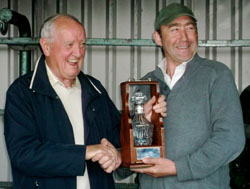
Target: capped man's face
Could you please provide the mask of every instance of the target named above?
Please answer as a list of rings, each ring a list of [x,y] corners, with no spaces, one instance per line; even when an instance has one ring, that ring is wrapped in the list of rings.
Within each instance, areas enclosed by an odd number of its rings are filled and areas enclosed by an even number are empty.
[[[197,51],[198,45],[198,36],[196,27],[195,23],[191,17],[187,16],[180,16],[172,21],[171,23],[167,25],[163,25],[160,27],[161,35],[160,40],[160,44],[157,44],[162,46],[166,57],[167,58],[167,62],[172,62],[177,65],[182,63],[183,62],[187,61],[192,58]]]

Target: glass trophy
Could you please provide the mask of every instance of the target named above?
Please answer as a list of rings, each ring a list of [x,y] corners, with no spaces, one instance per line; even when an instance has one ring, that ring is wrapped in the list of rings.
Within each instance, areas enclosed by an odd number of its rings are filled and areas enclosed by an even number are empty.
[[[134,145],[137,146],[151,145],[152,143],[153,131],[154,125],[146,119],[143,107],[144,103],[145,102],[147,98],[141,91],[137,91],[131,98],[131,102],[134,103],[134,115],[132,121],[132,125],[134,141]]]
[[[154,96],[158,99],[159,95],[159,86],[158,82],[148,80],[144,81],[140,80],[134,81],[135,80],[125,82],[121,83],[122,112],[121,121],[121,129],[120,133],[121,141],[122,167],[137,168],[145,167],[150,165],[143,164],[142,159],[145,157],[153,157],[157,158],[161,157],[165,157],[165,150],[164,129],[161,117],[157,112],[152,111],[151,122],[146,119],[143,106],[147,101]]]

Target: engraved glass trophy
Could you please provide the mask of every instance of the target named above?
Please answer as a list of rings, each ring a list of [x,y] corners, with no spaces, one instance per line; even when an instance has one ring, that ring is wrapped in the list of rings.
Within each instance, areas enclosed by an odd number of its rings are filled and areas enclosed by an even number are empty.
[[[134,140],[134,145],[136,146],[151,145],[152,143],[153,131],[154,125],[146,119],[143,107],[144,103],[145,102],[147,98],[142,92],[138,91],[131,98],[131,102],[135,103],[134,104],[134,112],[135,112],[134,116],[132,120],[132,124]]]

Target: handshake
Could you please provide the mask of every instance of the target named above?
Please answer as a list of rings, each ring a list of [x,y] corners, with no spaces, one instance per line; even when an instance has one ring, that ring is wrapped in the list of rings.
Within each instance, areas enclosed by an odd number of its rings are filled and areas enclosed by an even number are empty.
[[[110,173],[115,170],[120,166],[121,162],[121,155],[113,145],[105,138],[103,138],[100,144],[92,145],[88,145],[86,148],[86,153],[85,158],[86,160],[90,160],[90,159],[94,162],[98,162],[105,172]]]
[[[115,170],[120,166],[121,162],[121,155],[113,145],[105,138],[103,138],[100,144],[92,145],[88,145],[86,149],[86,153],[85,158],[87,160],[91,160],[94,162],[98,162],[105,172],[110,173]],[[161,113],[162,117],[166,117],[167,113],[166,114],[167,110],[166,106],[167,106],[164,95],[161,95],[159,98],[157,103],[155,104],[156,99],[157,98],[153,97],[144,104],[144,109],[146,118],[150,121],[151,121],[152,110],[153,108],[156,113]]]

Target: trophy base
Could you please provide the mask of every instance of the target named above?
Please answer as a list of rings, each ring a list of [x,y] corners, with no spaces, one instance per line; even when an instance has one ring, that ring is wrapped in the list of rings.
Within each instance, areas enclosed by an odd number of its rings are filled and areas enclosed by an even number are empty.
[[[148,168],[154,166],[153,164],[146,164],[140,163],[138,164],[134,164],[130,165],[130,169],[135,169]]]

